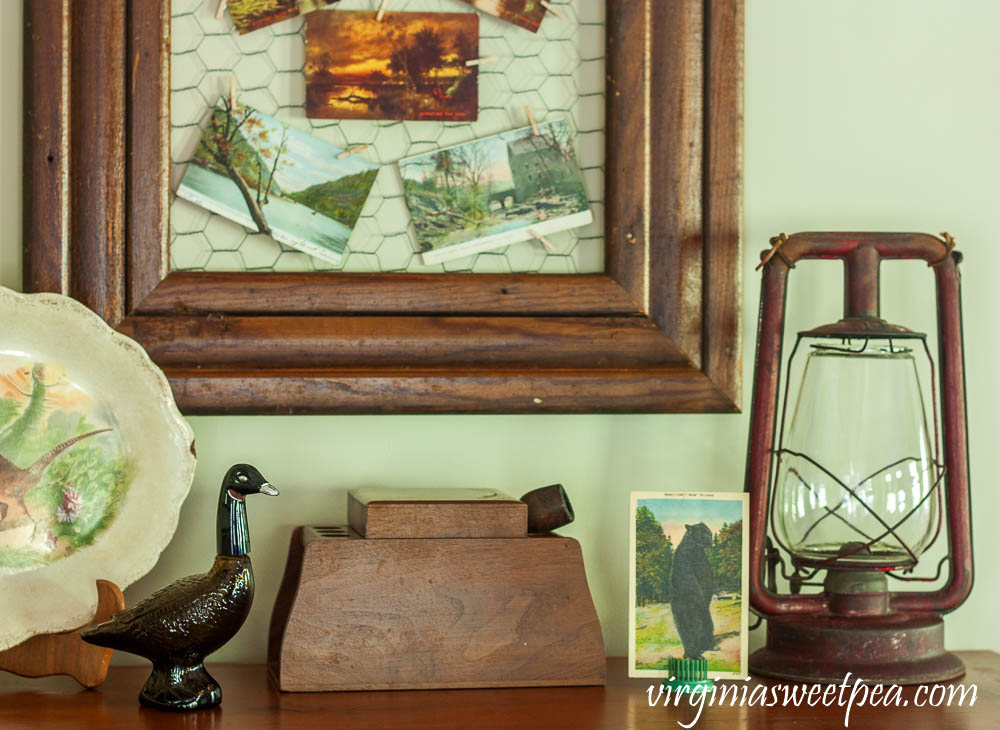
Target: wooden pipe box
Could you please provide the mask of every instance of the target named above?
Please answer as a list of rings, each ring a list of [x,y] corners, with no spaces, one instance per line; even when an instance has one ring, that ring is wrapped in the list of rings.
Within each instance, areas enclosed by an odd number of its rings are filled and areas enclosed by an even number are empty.
[[[524,504],[505,495],[487,497],[450,492],[445,500],[423,490],[407,490],[399,515],[418,515],[422,535],[433,522],[434,502],[440,503],[444,537],[396,537],[414,532],[413,524],[395,519],[389,494],[360,490],[352,495],[351,526],[299,527],[293,532],[286,570],[272,616],[268,648],[269,673],[281,691],[306,691],[588,685],[604,684],[605,658],[602,634],[587,582],[579,543],[553,534],[527,536],[524,526]],[[510,534],[512,524],[521,525],[515,536],[493,537],[453,536],[462,520],[468,522],[466,532]],[[459,505],[468,501],[475,519],[466,520]],[[352,526],[362,527],[382,537],[367,537]],[[495,526],[490,528],[490,509],[497,510]]]

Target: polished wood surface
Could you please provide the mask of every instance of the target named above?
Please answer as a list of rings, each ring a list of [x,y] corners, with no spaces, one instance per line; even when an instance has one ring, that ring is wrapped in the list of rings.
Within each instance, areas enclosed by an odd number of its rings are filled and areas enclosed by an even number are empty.
[[[477,538],[363,539],[343,526],[341,530],[299,527],[293,532],[285,574],[271,619],[268,665],[280,688],[295,691],[561,686],[602,684],[605,677],[605,650],[600,623],[590,594],[578,541],[553,535],[515,538]]]
[[[179,405],[186,413],[638,412],[733,412],[741,408],[742,132],[743,0],[607,0],[607,135],[604,274],[572,275],[170,273],[166,267],[169,219],[169,0],[25,0],[25,287],[30,291],[59,291],[78,298],[147,348],[169,377]]]
[[[80,637],[81,628],[70,631],[38,635],[0,653],[0,670],[28,677],[40,677],[62,674],[72,677],[85,687],[96,687],[105,680],[113,650],[86,643]],[[93,626],[106,620],[126,607],[123,594],[116,584],[103,580],[97,580],[98,602],[94,617],[86,626]]]
[[[696,710],[690,707],[648,707],[647,690],[652,680],[626,679],[625,659],[608,659],[608,681],[605,687],[281,694],[268,685],[265,669],[259,665],[209,665],[209,669],[224,687],[221,708],[179,715],[139,707],[136,697],[149,671],[146,667],[113,667],[106,683],[97,690],[81,690],[72,680],[57,678],[30,681],[10,676],[0,677],[0,726],[7,730],[50,728],[54,730],[81,730],[117,728],[208,730],[252,730],[256,728],[307,730],[314,728],[467,730],[471,728],[581,730],[664,730],[694,721]],[[851,710],[849,727],[888,730],[980,730],[996,727],[1000,713],[1000,656],[991,652],[961,652],[970,671],[961,682],[977,685],[977,701],[973,707],[913,707],[913,688],[902,693],[911,706],[895,708],[856,707]],[[744,728],[825,729],[844,728],[844,710],[837,707],[750,708],[706,707],[694,727],[703,730],[740,730]]]

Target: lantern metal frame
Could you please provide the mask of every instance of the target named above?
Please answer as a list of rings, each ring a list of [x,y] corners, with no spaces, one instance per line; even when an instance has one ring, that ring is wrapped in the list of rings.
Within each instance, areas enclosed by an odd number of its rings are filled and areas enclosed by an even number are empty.
[[[973,581],[968,447],[959,264],[962,259],[947,233],[940,238],[922,233],[825,233],[783,234],[772,241],[773,247],[762,255],[763,274],[745,490],[750,494],[750,531],[749,590],[752,609],[767,621],[767,644],[750,657],[750,669],[765,676],[798,681],[840,682],[848,672],[869,682],[911,684],[952,679],[964,673],[962,661],[944,649],[943,614],[958,608],[971,592]],[[904,339],[921,337],[919,333],[885,322],[879,314],[879,263],[884,259],[924,260],[933,270],[936,283],[939,355],[937,388],[934,394],[935,426],[940,412],[942,454],[935,460],[944,479],[943,498],[948,528],[948,579],[939,589],[926,591],[888,591],[885,571],[849,564],[819,566],[795,565],[790,594],[776,591],[774,558],[777,554],[767,534],[773,471],[776,465],[775,435],[778,422],[787,277],[798,261],[808,259],[839,260],[844,262],[844,319],[803,333],[799,337]],[[828,576],[821,593],[802,594],[797,590],[825,567]],[[813,567],[812,575],[801,576],[802,567]],[[940,478],[934,491],[941,493]]]

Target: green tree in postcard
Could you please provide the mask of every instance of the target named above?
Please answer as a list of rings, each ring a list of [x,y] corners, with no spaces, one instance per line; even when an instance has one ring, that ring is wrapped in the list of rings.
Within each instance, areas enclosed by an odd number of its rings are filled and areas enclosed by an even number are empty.
[[[287,197],[296,202],[352,228],[356,224],[378,172],[378,170],[370,170],[343,177],[337,180],[327,181],[313,185],[303,190],[286,193]]]
[[[735,592],[740,592],[742,584],[742,532],[743,524],[741,520],[730,524],[724,524],[714,537],[714,544],[708,555],[714,574],[717,590]]]
[[[639,606],[655,602],[664,603],[669,601],[669,583],[674,551],[670,539],[665,535],[661,524],[647,507],[641,505],[636,511],[636,601]]]

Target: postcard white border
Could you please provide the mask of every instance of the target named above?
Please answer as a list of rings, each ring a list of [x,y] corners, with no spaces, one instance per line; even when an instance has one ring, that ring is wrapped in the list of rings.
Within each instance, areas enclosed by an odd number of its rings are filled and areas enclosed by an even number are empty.
[[[177,197],[199,206],[219,216],[243,226],[250,234],[256,233],[256,227],[249,213],[236,212],[212,198],[184,185],[183,178],[181,183],[178,187],[176,193]],[[339,264],[343,258],[343,254],[321,246],[301,237],[295,236],[282,229],[272,229],[270,236],[276,242],[290,246],[309,255],[335,265]],[[343,248],[346,250],[347,242]]]
[[[579,213],[533,224],[527,223],[520,228],[485,237],[473,239],[459,244],[448,245],[440,249],[433,249],[422,254],[423,263],[427,265],[435,264],[530,240],[536,239],[533,233],[543,236],[588,225],[593,222],[593,214],[589,209]]]
[[[630,492],[629,525],[629,586],[628,671],[629,677],[666,679],[666,671],[635,668],[636,591],[635,568],[636,561],[635,546],[635,521],[639,499],[688,499],[742,501],[741,581],[740,671],[736,673],[730,672],[709,672],[708,677],[718,679],[743,679],[748,676],[749,594],[749,494],[741,492],[643,492]]]

